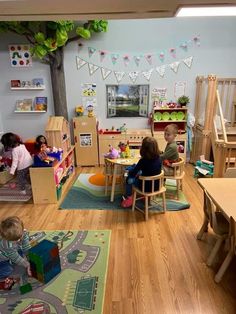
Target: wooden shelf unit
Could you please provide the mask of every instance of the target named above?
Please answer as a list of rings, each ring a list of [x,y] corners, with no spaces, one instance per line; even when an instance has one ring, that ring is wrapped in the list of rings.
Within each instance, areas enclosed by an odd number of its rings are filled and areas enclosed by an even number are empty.
[[[45,86],[40,86],[42,87],[12,87],[9,89],[14,90],[45,90]]]
[[[69,151],[65,152],[64,153],[61,161],[56,161],[52,167],[35,167],[30,168],[30,175],[32,188],[33,200],[34,204],[52,204],[56,203],[62,199],[68,187],[73,179],[75,174],[74,163],[74,146],[72,146]],[[59,168],[62,168],[62,172],[59,178],[55,177]],[[64,184],[61,183],[65,180]]]

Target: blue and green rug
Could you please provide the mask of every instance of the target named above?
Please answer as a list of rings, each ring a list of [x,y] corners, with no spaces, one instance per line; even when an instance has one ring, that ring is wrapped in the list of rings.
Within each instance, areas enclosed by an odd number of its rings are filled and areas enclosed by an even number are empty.
[[[118,190],[115,195],[114,202],[110,202],[110,188],[108,192],[108,196],[105,196],[105,178],[103,174],[80,174],[75,182],[67,194],[64,200],[60,205],[60,209],[96,209],[117,210],[122,210],[121,203],[122,196],[121,191]],[[175,184],[169,180],[166,185],[167,190],[166,195],[167,210],[174,211],[186,209],[190,207],[190,206],[181,190],[177,196],[177,192]],[[160,206],[158,205],[153,209],[158,211],[161,210],[161,197],[160,200]]]

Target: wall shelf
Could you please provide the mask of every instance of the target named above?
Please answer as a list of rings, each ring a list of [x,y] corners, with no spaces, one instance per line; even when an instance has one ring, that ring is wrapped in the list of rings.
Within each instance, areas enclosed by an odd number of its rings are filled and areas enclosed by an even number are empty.
[[[30,111],[21,111],[17,110],[19,111],[15,110],[14,113],[45,113],[48,111],[42,110],[38,110],[32,111],[34,110]]]
[[[44,90],[45,88],[45,86],[40,86],[42,87],[11,87],[11,90]]]

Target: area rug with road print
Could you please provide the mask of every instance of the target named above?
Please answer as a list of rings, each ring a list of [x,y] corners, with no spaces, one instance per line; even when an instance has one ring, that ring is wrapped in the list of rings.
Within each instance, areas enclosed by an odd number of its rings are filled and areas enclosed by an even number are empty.
[[[25,273],[15,272],[12,277],[15,283],[10,290],[0,290],[0,313],[26,314],[33,313],[57,314],[90,313],[102,313],[109,252],[110,240],[110,231],[106,230],[90,231],[61,230],[61,231],[30,232],[31,247],[35,248],[37,244],[46,239],[48,243],[56,243],[59,250],[59,255],[61,267],[61,271],[47,283],[43,283],[32,277],[29,278]],[[22,289],[23,285],[26,288]]]

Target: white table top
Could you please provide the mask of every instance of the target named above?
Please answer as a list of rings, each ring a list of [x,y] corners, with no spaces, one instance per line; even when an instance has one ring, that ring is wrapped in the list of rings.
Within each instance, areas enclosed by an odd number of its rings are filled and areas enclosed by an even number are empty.
[[[213,201],[229,218],[231,215],[236,222],[236,178],[199,178],[198,181],[199,185],[208,192]]]

